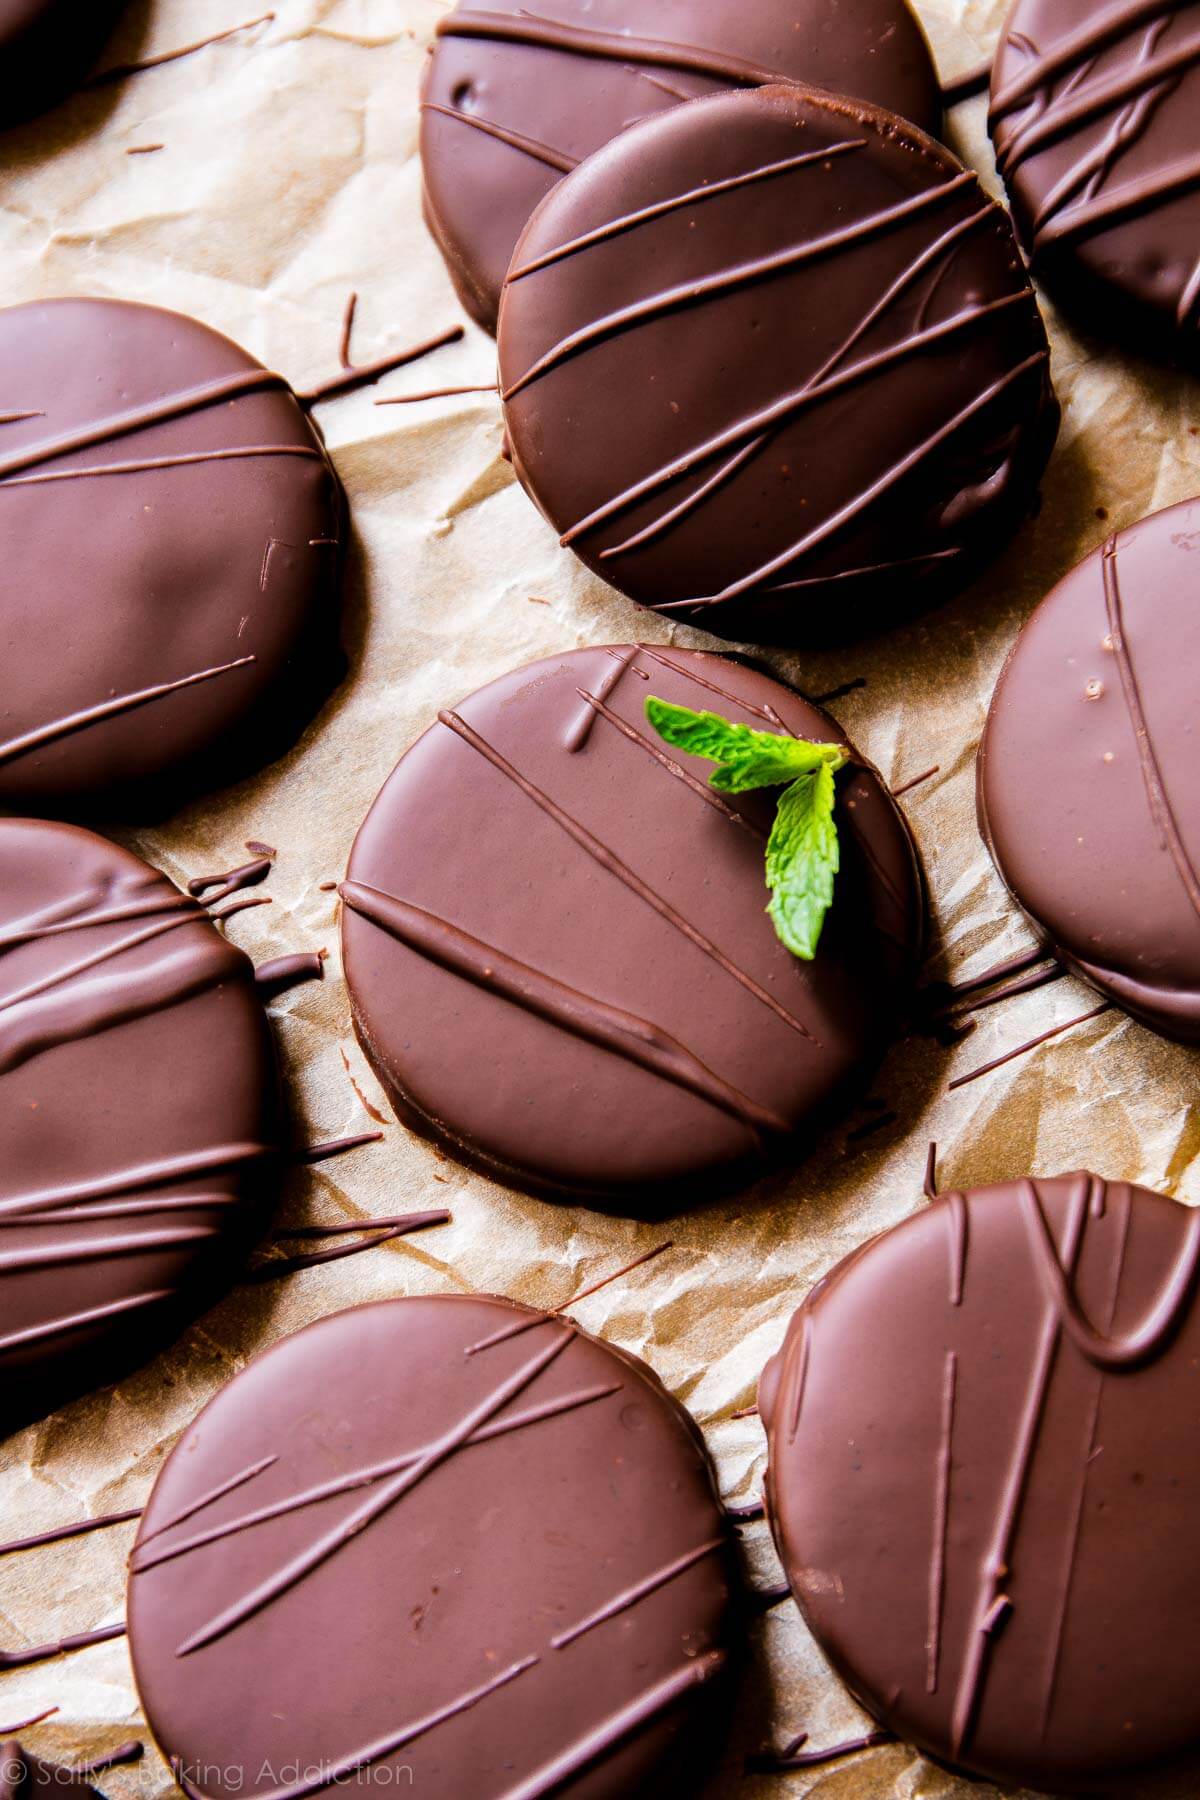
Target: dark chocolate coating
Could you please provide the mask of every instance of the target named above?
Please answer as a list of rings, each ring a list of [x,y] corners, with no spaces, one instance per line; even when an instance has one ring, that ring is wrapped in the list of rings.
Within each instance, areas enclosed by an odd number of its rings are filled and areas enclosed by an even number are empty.
[[[1038,274],[1095,335],[1128,337],[1145,354],[1173,354],[1195,364],[1200,343],[1200,4],[1156,0],[1014,0],[997,55],[992,76],[991,125],[999,166],[1010,192],[1018,235]]]
[[[494,331],[501,290],[515,244],[535,208],[563,174],[632,123],[688,99],[759,80],[798,80],[856,96],[889,108],[935,134],[941,127],[941,97],[925,36],[905,0],[675,0],[659,0],[649,9],[626,0],[561,0],[549,11],[504,0],[485,9],[458,4],[440,20],[423,88],[421,139],[425,215],[465,308],[486,330]]]
[[[0,549],[6,574],[0,614],[0,806],[58,813],[102,809],[141,812],[242,772],[292,741],[340,672],[338,596],[342,500],[322,443],[285,382],[227,339],[195,321],[161,309],[111,300],[62,299],[0,310]]]
[[[125,0],[0,0],[0,128],[25,119],[59,101],[83,80],[97,58],[123,6]]]
[[[722,1688],[733,1626],[724,1519],[699,1431],[646,1365],[560,1319],[495,1297],[444,1295],[375,1303],[330,1316],[271,1348],[217,1395],[171,1453],[150,1496],[131,1560],[128,1617],[135,1676],[148,1723],[190,1795],[293,1799],[331,1787],[339,1771],[354,1789],[404,1788],[448,1800],[530,1800],[550,1794],[597,1800],[679,1792],[673,1768]]]
[[[1001,1782],[1059,1792],[1103,1782],[1194,1745],[1200,1735],[1200,1699],[1193,1673],[1200,1646],[1200,1320],[1194,1302],[1200,1213],[1146,1190],[1079,1174],[1049,1180],[1008,1182],[942,1198],[852,1254],[811,1292],[761,1379],[760,1407],[768,1435],[767,1502],[776,1541],[796,1598],[827,1655],[860,1702],[889,1728],[937,1759]]]
[[[1200,501],[1191,501],[1150,516],[1120,534],[1065,576],[1029,620],[1010,654],[995,693],[977,759],[980,826],[1002,877],[1050,949],[1069,967],[1152,1029],[1184,1042],[1200,1042],[1200,767],[1197,762],[1195,669],[1200,665]]]
[[[37,1800],[51,1791],[69,1789],[73,1800],[103,1800],[97,1790],[84,1779],[65,1766],[42,1759],[15,1739],[0,1742],[0,1800]]]
[[[277,1078],[273,1046],[248,957],[227,942],[199,905],[137,857],[78,827],[14,819],[0,822],[0,1434],[147,1359],[236,1276],[241,1257],[263,1222],[277,1132]]]
[[[446,712],[402,758],[360,829],[350,859],[342,918],[344,964],[358,1037],[402,1120],[490,1175],[552,1198],[586,1198],[636,1213],[660,1212],[760,1169],[868,1077],[895,1022],[921,952],[924,918],[922,883],[908,829],[878,776],[867,767],[848,767],[837,780],[842,867],[815,961],[802,964],[782,946],[765,911],[764,848],[777,797],[766,790],[727,800],[706,788],[710,764],[670,755],[644,719],[646,695],[820,741],[844,741],[834,720],[761,672],[707,653],[622,646],[571,651],[510,673]]]
[[[692,102],[631,128],[564,180],[537,210],[515,254],[499,317],[499,362],[514,469],[545,515],[590,567],[638,602],[723,635],[783,644],[865,629],[931,604],[995,549],[1029,507],[1058,426],[1044,329],[1006,217],[948,151],[889,113],[811,90],[771,87]]]

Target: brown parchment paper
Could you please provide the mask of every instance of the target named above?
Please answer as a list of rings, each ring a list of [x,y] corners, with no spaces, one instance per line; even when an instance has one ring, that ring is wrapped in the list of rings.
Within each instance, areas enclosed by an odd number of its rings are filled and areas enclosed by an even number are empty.
[[[704,635],[638,612],[562,552],[501,459],[498,403],[487,393],[401,408],[374,406],[381,395],[493,379],[493,344],[471,327],[462,343],[318,412],[353,508],[348,596],[352,671],[294,753],[258,777],[148,830],[114,832],[177,879],[244,861],[247,837],[278,846],[271,905],[237,918],[230,935],[256,957],[328,947],[327,978],[272,1005],[300,1142],[365,1130],[382,1114],[385,1141],[292,1178],[280,1221],[330,1221],[446,1204],[453,1225],[229,1298],[145,1371],[0,1445],[0,1540],[141,1503],[173,1439],[221,1384],[277,1337],[358,1300],[418,1292],[490,1290],[549,1306],[670,1234],[674,1249],[579,1306],[580,1321],[647,1359],[704,1426],[729,1498],[757,1493],[764,1449],[758,1419],[734,1420],[808,1285],[865,1237],[919,1207],[926,1143],[938,1140],[943,1185],[1088,1165],[1200,1201],[1195,1059],[1113,1011],[953,1094],[947,1080],[1095,1003],[1073,979],[994,1009],[953,1052],[916,1038],[894,1048],[872,1089],[897,1119],[860,1141],[848,1135],[873,1114],[850,1117],[800,1169],[663,1229],[534,1202],[460,1170],[396,1125],[353,1039],[337,954],[334,895],[318,885],[341,876],[354,831],[395,760],[438,710],[516,663],[582,643],[642,638],[714,646]],[[416,90],[437,0],[274,0],[274,16],[203,51],[74,98],[46,119],[0,138],[0,304],[69,292],[131,297],[188,311],[229,334],[302,386],[334,372],[346,296],[360,293],[353,354],[362,361],[420,339],[461,317],[420,217]],[[779,672],[815,693],[861,675],[868,683],[833,708],[864,751],[898,784],[936,762],[941,771],[903,800],[924,852],[936,922],[930,973],[969,976],[1030,942],[987,861],[974,824],[972,761],[994,679],[1019,625],[1053,581],[1111,530],[1200,489],[1195,384],[1080,339],[1048,310],[1064,421],[1038,517],[971,591],[935,615],[849,651],[769,656]],[[787,1602],[758,1622],[736,1730],[705,1794],[961,1800],[980,1793],[895,1744],[789,1778],[742,1778],[744,1754],[807,1729],[816,1748],[867,1727]],[[129,1526],[0,1561],[0,1647],[32,1645],[121,1619]],[[142,1730],[125,1647],[120,1641],[0,1677],[0,1728],[56,1704],[57,1716],[28,1735],[35,1749],[71,1762]],[[152,56],[253,18],[257,0],[132,0],[107,60]],[[994,47],[1002,0],[920,0],[942,73],[959,74]],[[102,1778],[114,1800],[171,1793],[170,1775],[153,1750],[141,1765]],[[950,140],[992,181],[982,98],[956,110]],[[779,1580],[765,1525],[743,1531],[748,1579]],[[1189,1782],[1144,1791],[1196,1795]]]

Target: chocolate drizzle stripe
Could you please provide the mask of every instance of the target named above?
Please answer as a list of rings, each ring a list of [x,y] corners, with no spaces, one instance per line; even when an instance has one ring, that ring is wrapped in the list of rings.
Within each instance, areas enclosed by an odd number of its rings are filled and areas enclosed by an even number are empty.
[[[173,1297],[171,1289],[158,1289],[69,1314],[17,1332],[0,1336],[0,1352],[25,1347],[165,1301]]]
[[[146,1216],[176,1212],[232,1207],[242,1204],[241,1196],[235,1193],[200,1193],[153,1199],[97,1203],[80,1208],[58,1208],[38,1214],[18,1213],[0,1215],[0,1231],[40,1224],[55,1226],[71,1221],[91,1222],[98,1219]]]
[[[520,772],[456,713],[444,710],[438,714],[439,721],[459,736],[559,825],[594,860],[638,896],[757,1000],[768,1007],[777,1017],[815,1047],[820,1048],[808,1027],[692,924],[604,844]]]
[[[1096,13],[1088,21],[1040,55],[993,98],[989,115],[991,120],[1000,120],[1060,74],[1085,63],[1098,52],[1134,30],[1138,25],[1176,13],[1179,0],[1129,0]]]
[[[55,1642],[20,1651],[0,1651],[0,1671],[19,1669],[53,1659],[63,1654],[91,1647],[126,1635],[126,1625],[122,1622],[72,1635]]]
[[[146,472],[162,469],[229,460],[284,456],[295,456],[324,462],[323,454],[314,447],[299,445],[264,445],[224,448],[215,450],[92,465],[82,468],[42,472],[37,474],[11,476],[0,480],[0,488],[13,488],[55,482]]]
[[[583,709],[567,732],[564,745],[568,753],[577,753],[587,744],[596,715],[595,707],[611,698],[638,654],[638,645],[632,645],[618,655],[610,669],[606,670],[597,686],[597,692],[594,696],[576,689],[585,703]]]
[[[1096,1379],[1084,1457],[1073,1514],[1062,1585],[1053,1625],[1040,1733],[1044,1739],[1053,1709],[1068,1611],[1077,1565],[1079,1541],[1091,1463],[1096,1451],[1097,1432],[1104,1387],[1104,1376],[1102,1371]],[[1132,1216],[1132,1198],[1126,1193],[1120,1231],[1116,1235],[1116,1252],[1106,1326],[1106,1330],[1111,1337],[1115,1320]],[[1098,1177],[1094,1183],[1091,1210],[1092,1217],[1104,1217],[1107,1184]]]
[[[77,1521],[20,1539],[0,1544],[0,1557],[44,1547],[98,1530],[130,1522],[141,1517],[141,1509],[137,1508]]]
[[[1050,351],[1042,349],[1008,370],[850,501],[789,548],[713,596],[662,604],[660,612],[689,607],[703,608],[727,602],[800,559],[857,518],[865,509],[911,472],[975,416],[1007,391],[1014,383],[1047,361]],[[1027,300],[1029,292],[1010,297],[1014,300]],[[959,319],[970,320],[971,314],[959,314]],[[996,307],[1008,301],[990,303]]]
[[[858,138],[770,163],[731,177],[694,188],[613,219],[596,229],[571,239],[531,261],[509,271],[505,285],[511,284],[596,244],[603,242],[672,212],[813,163],[823,162],[866,145],[867,139]]]
[[[204,904],[210,906],[218,904],[229,896],[246,888],[260,885],[269,878],[272,868],[272,858],[259,855],[249,862],[227,871],[194,877],[187,884],[187,893],[194,898],[207,895]],[[215,894],[208,891],[213,888],[221,890]]]
[[[778,426],[809,405],[861,376],[874,374],[932,339],[914,343],[913,336],[883,353],[864,359],[835,380],[829,379],[846,355],[895,300],[935,259],[992,216],[988,205],[953,225],[903,270],[868,310],[823,365],[805,380],[804,384],[765,408],[739,421],[671,461],[592,511],[559,538],[564,545],[723,451],[750,438],[762,438],[771,427]],[[622,547],[629,548],[646,537],[645,531]]]
[[[1005,150],[1002,161],[1006,175],[1030,156],[1125,101],[1138,98],[1170,76],[1186,71],[1200,61],[1200,36],[1194,36],[1156,56],[1142,56],[1131,66],[1104,80],[1078,90],[1070,100],[1055,106],[1015,134]]]
[[[381,1230],[371,1232],[367,1221],[362,1228],[369,1233],[355,1242],[323,1250],[268,1261],[248,1271],[242,1278],[244,1285],[260,1285],[339,1260],[343,1260],[395,1240],[409,1233],[448,1222],[451,1214],[443,1210],[430,1210],[411,1214],[403,1220]]]
[[[786,1379],[784,1390],[781,1396],[781,1412],[787,1423],[786,1435],[789,1446],[794,1443],[798,1433],[802,1410],[807,1374],[811,1358],[813,1328],[810,1311],[803,1314],[799,1346],[787,1358],[785,1371]]]
[[[957,1353],[950,1349],[945,1356],[942,1402],[941,1434],[935,1473],[934,1525],[929,1578],[929,1608],[926,1645],[927,1657],[926,1691],[933,1695],[938,1689],[941,1642],[946,1584],[946,1558],[950,1505],[953,1433],[957,1386]]]
[[[228,1520],[144,1557],[141,1553],[148,1539],[141,1540],[131,1560],[131,1575],[137,1575],[240,1532],[319,1503],[374,1484],[413,1466],[426,1452],[416,1450],[345,1476],[337,1477],[232,1520]],[[595,1386],[551,1400],[480,1427],[465,1440],[463,1448],[480,1445],[514,1432],[559,1417],[621,1392],[620,1383]],[[199,1508],[194,1506],[189,1512],[158,1528],[154,1535],[160,1538]],[[216,1494],[198,1504],[207,1505]]]
[[[80,984],[66,995],[38,995],[36,1005],[24,1004],[0,1015],[0,1073],[8,1072],[49,1049],[159,1011],[221,984],[231,974],[231,958],[236,955],[219,937],[210,947],[177,949],[152,964],[128,972],[120,981],[102,975]],[[17,1208],[0,1203],[0,1212],[11,1212]],[[172,925],[191,921],[173,920]]]
[[[1197,258],[1195,265],[1181,293],[1177,308],[1177,322],[1181,329],[1186,327],[1200,299],[1200,258]]]
[[[1043,1417],[1061,1334],[1062,1309],[1051,1302],[1044,1318],[1034,1362],[1030,1387],[1003,1485],[996,1520],[981,1564],[981,1583],[975,1609],[975,1620],[963,1658],[953,1715],[953,1748],[956,1761],[969,1745],[985,1690],[993,1634],[1011,1608],[1011,1599],[1000,1587],[1010,1573],[1014,1540],[1019,1524],[1029,1473]],[[1055,1251],[1055,1266],[1074,1271],[1084,1232],[1091,1178],[1083,1175],[1077,1183],[1068,1210],[1061,1261]]]
[[[687,786],[708,805],[732,822],[762,840],[768,834],[747,816],[728,804],[718,792],[676,762],[648,737],[638,731],[597,697],[580,688],[579,693],[589,707],[655,760],[664,770]]]
[[[785,727],[782,718],[768,702],[761,707],[741,698],[691,667],[685,668],[656,646],[642,644],[638,646],[640,653],[650,660],[696,684],[752,716],[760,718],[782,731]]]
[[[595,1043],[684,1088],[736,1118],[754,1134],[787,1132],[786,1121],[729,1085],[663,1029],[555,980],[425,911],[359,883],[347,882],[338,890],[346,904],[399,941],[465,979],[497,993],[564,1030]]]
[[[324,1768],[309,1779],[263,1791],[256,1791],[255,1800],[299,1800],[345,1781],[356,1772],[371,1766],[477,1704],[518,1678],[539,1661],[537,1655],[530,1655],[514,1663],[500,1673],[419,1719],[353,1753],[333,1767]],[[201,1792],[187,1784],[185,1791],[197,1796]]]
[[[1022,1212],[1028,1227],[1036,1264],[1054,1308],[1058,1323],[1078,1350],[1094,1366],[1105,1371],[1127,1369],[1138,1366],[1157,1355],[1172,1336],[1193,1297],[1200,1266],[1200,1209],[1190,1210],[1183,1243],[1175,1265],[1142,1322],[1124,1336],[1103,1337],[1084,1314],[1071,1285],[1071,1263],[1058,1257],[1034,1183],[1024,1180],[1019,1189]]]
[[[324,960],[318,952],[290,954],[269,960],[256,967],[254,978],[257,990],[267,1000],[278,997],[296,987],[311,981],[321,981],[324,977]]]
[[[563,173],[568,173],[578,165],[578,160],[538,140],[476,115],[430,101],[423,101],[420,111],[435,113],[467,126]]]
[[[144,1755],[145,1745],[139,1740],[130,1740],[117,1746],[112,1750],[73,1768],[71,1772],[77,1779],[89,1779],[114,1767],[132,1764],[141,1760]]]
[[[1034,1037],[948,1083],[948,1091],[954,1091],[982,1077],[1000,1067],[1079,1025],[1091,1021],[1112,1009],[1111,1001],[1104,1001],[1083,1014],[1050,1028]]]
[[[625,1739],[644,1728],[687,1696],[690,1691],[718,1674],[727,1662],[724,1652],[714,1651],[682,1665],[677,1671],[647,1689],[639,1698],[610,1715],[601,1724],[587,1732],[531,1776],[505,1791],[499,1800],[540,1800],[559,1791],[576,1775],[617,1748]]]
[[[941,203],[966,186],[978,183],[973,171],[965,171],[939,186],[921,192],[839,230],[758,259],[725,269],[706,277],[673,287],[614,311],[564,337],[503,392],[506,403],[567,358],[585,351],[593,344],[682,307],[697,304],[750,283],[865,243]]]
[[[171,63],[223,42],[234,36],[273,21],[276,16],[272,10],[262,15],[212,34],[207,37],[138,61],[111,66],[94,75],[85,86],[94,87],[108,84],[126,77]]]
[[[52,1213],[91,1201],[125,1196],[143,1189],[172,1185],[275,1155],[271,1146],[247,1142],[228,1144],[166,1158],[156,1162],[133,1166],[92,1180],[65,1184],[10,1197],[0,1202],[0,1216]]]
[[[516,16],[459,7],[436,23],[435,35],[484,38],[561,51],[633,65],[643,64],[709,76],[732,85],[763,86],[780,79],[779,73],[714,50],[652,38],[579,27],[543,18],[525,11]]]
[[[143,906],[129,905],[89,913],[81,909],[89,903],[85,897],[79,910],[68,917],[41,924],[19,923],[6,932],[0,933],[0,955],[29,942],[113,923],[123,923],[170,913],[187,913],[191,919],[201,920],[206,916],[188,897],[159,894]]]
[[[1194,911],[1200,918],[1200,879],[1185,846],[1176,816],[1171,804],[1151,736],[1126,634],[1118,568],[1118,545],[1115,535],[1104,546],[1101,560],[1109,633],[1117,663],[1126,705],[1135,736],[1144,784],[1152,818],[1172,859]]]
[[[950,1264],[950,1303],[956,1308],[962,1305],[968,1245],[969,1224],[965,1196],[961,1191],[951,1191],[944,1196],[949,1234]]]
[[[0,455],[0,480],[57,458],[112,441],[120,437],[165,422],[266,387],[289,388],[283,376],[261,368],[237,371],[176,394],[163,396],[91,423]]]
[[[206,1490],[163,1523],[152,1529],[141,1533],[135,1546],[131,1563],[148,1543],[174,1529],[226,1495],[254,1480],[280,1460],[276,1454],[269,1454],[211,1488]]]
[[[1141,136],[1158,104],[1178,85],[1176,80],[1161,83],[1122,108],[1104,135],[1084,154],[1068,166],[1059,180],[1052,185],[1039,206],[1031,224],[1035,250],[1043,243],[1046,224],[1082,189],[1086,190],[1085,197],[1091,199],[1107,180],[1118,157]],[[1161,21],[1151,25],[1138,55],[1138,64],[1143,66],[1150,58],[1166,23]],[[1006,173],[1024,160],[1022,138],[1022,154],[1014,156],[1014,144],[1008,145],[997,165]],[[1072,90],[1069,85],[1064,90],[1064,96]]]
[[[0,997],[0,1013],[29,1001],[127,952],[178,928],[204,921],[204,914],[197,908],[195,911],[175,912],[164,921],[116,941],[107,943],[89,954],[50,972],[39,979]]]
[[[706,1557],[724,1549],[724,1538],[717,1537],[675,1559],[641,1581],[629,1587],[574,1626],[550,1639],[552,1649],[563,1649],[586,1633],[632,1607],[682,1574]]]
[[[962,546],[952,546],[943,550],[926,552],[909,557],[887,560],[840,571],[830,575],[792,579],[771,583],[768,591],[778,593],[841,582],[860,580],[865,577],[904,570],[928,569],[931,564],[950,560],[962,554]],[[841,689],[836,689],[824,699],[840,698],[866,684],[865,678],[860,678]],[[893,796],[902,790],[893,790]]]
[[[296,398],[304,408],[351,393],[371,384],[382,377],[464,337],[466,331],[462,325],[454,325],[412,346],[350,369],[343,368],[338,374],[297,394]]]
[[[33,750],[122,713],[134,710],[177,691],[208,681],[255,662],[253,654],[184,677],[119,696],[40,727],[19,737],[0,743],[0,763],[12,760]]]
[[[475,1431],[524,1390],[570,1346],[574,1332],[567,1330],[501,1383],[444,1434],[425,1449],[416,1461],[283,1567],[187,1637],[175,1650],[181,1658],[219,1639],[317,1569],[415,1487],[436,1468],[462,1448]]]
[[[736,450],[701,484],[672,507],[619,543],[600,550],[600,560],[607,560],[630,552],[657,538],[687,517],[730,479],[766,445],[773,433],[766,430]]]
[[[172,1250],[220,1236],[217,1228],[212,1226],[170,1230],[104,1239],[90,1237],[73,1242],[17,1251],[0,1251],[0,1277],[23,1270],[55,1267],[105,1258]],[[59,1223],[59,1217],[55,1216],[44,1223]]]
[[[1039,233],[1039,247],[1066,242],[1119,222],[1127,216],[1141,211],[1150,203],[1200,186],[1200,154],[1175,161],[1165,167],[1078,205],[1055,221],[1043,225]]]

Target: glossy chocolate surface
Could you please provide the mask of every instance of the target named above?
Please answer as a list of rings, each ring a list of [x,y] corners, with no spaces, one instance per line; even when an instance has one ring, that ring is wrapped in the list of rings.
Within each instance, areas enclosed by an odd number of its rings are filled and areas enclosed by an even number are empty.
[[[1151,1028],[1186,1042],[1200,1042],[1200,767],[1197,754],[1195,671],[1200,664],[1200,502],[1192,500],[1150,516],[1110,540],[1065,577],[1027,622],[1001,673],[978,756],[978,799],[980,824],[1000,873],[1044,940],[1070,967]]]
[[[0,806],[40,812],[136,812],[172,805],[278,753],[294,738],[341,671],[338,598],[343,505],[336,477],[318,437],[286,383],[226,338],[179,314],[122,301],[64,298],[0,310],[0,546],[6,573],[0,616]]]
[[[539,208],[516,250],[500,313],[499,364],[514,469],[544,514],[589,567],[638,602],[721,635],[772,644],[860,633],[934,603],[999,546],[1029,508],[1058,425],[1044,329],[1005,214],[948,151],[889,113],[806,89],[771,87],[693,102],[631,128],[562,182]]]
[[[898,810],[873,770],[850,766],[837,779],[842,867],[815,961],[800,963],[781,944],[765,911],[764,849],[776,802],[769,790],[727,799],[706,787],[709,764],[670,755],[644,719],[647,694],[812,740],[843,741],[837,722],[767,675],[713,654],[629,645],[572,651],[512,672],[445,712],[402,758],[359,831],[343,891],[343,956],[357,1034],[402,1119],[475,1167],[548,1197],[598,1200],[634,1212],[658,1212],[756,1172],[868,1079],[902,1007],[923,943],[923,890],[912,842]]]
[[[759,1400],[769,1439],[768,1506],[777,1543],[796,1598],[825,1651],[859,1700],[888,1727],[939,1760],[1004,1783],[1054,1791],[1104,1787],[1124,1772],[1196,1745],[1200,1708],[1192,1667],[1200,1644],[1200,1433],[1200,1318],[1195,1305],[1200,1213],[1145,1190],[1080,1174],[1049,1180],[1015,1181],[944,1197],[851,1255],[811,1292],[762,1378]]]
[[[1037,271],[1094,335],[1128,337],[1145,355],[1176,355],[1195,364],[1200,343],[1200,4],[1162,0],[1016,0],[1006,23],[992,74],[991,123],[1000,168],[1010,192],[1019,236]]]
[[[698,1430],[645,1364],[592,1338],[569,1321],[489,1296],[443,1295],[376,1303],[333,1315],[272,1347],[223,1389],[179,1440],[153,1489],[130,1563],[129,1620],[134,1670],[148,1722],[188,1794],[294,1800],[339,1784],[362,1790],[412,1791],[482,1800],[564,1794],[583,1800],[678,1792],[677,1773],[721,1690],[732,1634],[726,1525]]]
[[[0,821],[0,1433],[148,1359],[237,1275],[245,1251],[263,1224],[278,1128],[275,1055],[249,960],[224,938],[199,905],[135,856],[77,827],[14,819]]]
[[[457,5],[440,19],[423,89],[421,144],[426,217],[467,312],[494,332],[500,294],[515,244],[533,211],[562,175],[633,122],[692,98],[773,78],[808,82],[884,105],[933,133],[941,128],[941,99],[923,31],[904,0],[666,0],[649,9],[626,0],[566,0],[532,11],[510,0],[485,8]]]

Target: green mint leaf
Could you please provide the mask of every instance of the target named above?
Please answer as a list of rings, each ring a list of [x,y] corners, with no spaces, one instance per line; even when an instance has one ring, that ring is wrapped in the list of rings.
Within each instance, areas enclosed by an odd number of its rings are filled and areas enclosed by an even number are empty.
[[[710,777],[710,786],[725,792],[736,793],[766,786],[781,786],[827,763],[836,769],[846,761],[846,752],[841,745],[813,743],[731,722],[712,712],[697,712],[648,696],[645,713],[655,730],[669,745],[721,765]]]
[[[833,768],[826,762],[811,774],[800,777],[782,792],[766,850],[766,880],[772,896],[768,909],[780,939],[795,956],[808,962],[814,957],[826,915],[833,898],[834,879],[839,867],[839,847],[834,812],[835,793]]]
[[[766,850],[766,882],[771,895],[768,911],[781,942],[799,959],[812,961],[833,896],[834,880],[839,867],[834,775],[849,760],[844,745],[812,742],[752,728],[706,711],[698,712],[649,696],[646,701],[646,717],[660,737],[675,748],[718,764],[708,780],[712,788],[734,794],[772,785],[783,788]]]

